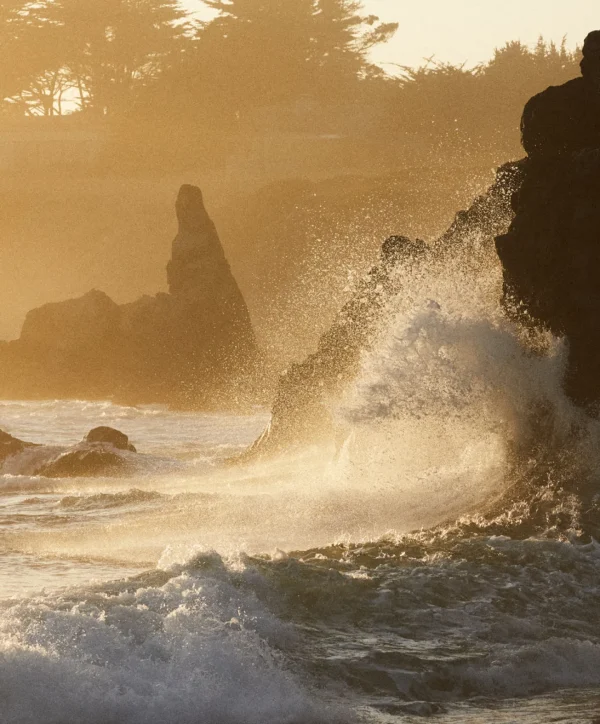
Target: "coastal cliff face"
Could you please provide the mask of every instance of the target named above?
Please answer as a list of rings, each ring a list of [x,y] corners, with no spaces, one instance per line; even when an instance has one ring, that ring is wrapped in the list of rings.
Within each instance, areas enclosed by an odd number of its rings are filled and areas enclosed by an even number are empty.
[[[259,355],[248,310],[227,261],[216,230],[205,209],[200,190],[192,186],[182,186],[176,203],[179,231],[173,243],[172,257],[167,268],[169,292],[144,297],[130,304],[118,305],[103,292],[94,290],[79,298],[45,305],[28,313],[19,340],[0,346],[0,395],[5,398],[32,399],[50,397],[108,398],[127,403],[166,403],[177,407],[203,409],[240,404]]]
[[[498,236],[496,243],[504,278],[504,303],[508,314],[526,326],[541,326],[568,340],[569,352],[564,389],[571,399],[579,405],[595,407],[600,399],[600,296],[598,292],[600,271],[600,154],[591,148],[571,155],[533,163],[516,201],[517,213],[508,233]]]
[[[398,236],[389,237],[382,246],[379,261],[359,283],[351,299],[340,311],[330,329],[320,338],[316,351],[299,364],[293,364],[280,378],[272,410],[271,422],[261,436],[239,460],[251,460],[280,453],[296,446],[334,441],[336,434],[331,415],[331,405],[358,373],[362,356],[372,345],[380,325],[383,309],[394,296],[403,293],[403,279],[413,264],[435,258],[438,263],[456,252],[457,245],[482,244],[493,247],[495,236],[506,232],[514,215],[513,206],[515,194],[521,186],[524,177],[526,161],[507,164],[498,169],[495,182],[486,193],[477,198],[468,210],[459,212],[447,232],[431,244]]]

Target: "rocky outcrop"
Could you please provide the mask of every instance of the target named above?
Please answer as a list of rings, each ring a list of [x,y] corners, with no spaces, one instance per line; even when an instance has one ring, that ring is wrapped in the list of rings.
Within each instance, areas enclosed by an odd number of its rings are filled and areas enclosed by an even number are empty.
[[[543,326],[557,336],[564,336],[568,339],[569,353],[565,383],[565,391],[578,405],[596,406],[600,400],[600,221],[600,152],[589,150],[557,160],[553,163],[531,164],[529,173],[518,199],[516,216],[507,234],[498,236],[496,243],[504,274],[504,304],[509,314],[526,326]]]
[[[129,441],[129,437],[120,431],[110,427],[105,426],[101,426],[91,430],[84,439],[85,442],[93,444],[98,443],[111,445],[119,450],[127,450],[131,452],[137,452],[135,447]]]
[[[507,230],[513,216],[513,202],[524,176],[524,162],[509,163],[498,169],[496,180],[488,192],[477,198],[468,210],[459,212],[449,230],[432,244],[399,236],[389,237],[382,246],[379,261],[360,282],[350,301],[342,308],[330,329],[320,339],[316,352],[299,364],[294,364],[281,376],[272,410],[271,422],[258,440],[235,462],[246,461],[276,454],[299,445],[331,441],[335,436],[329,405],[345,388],[358,372],[361,355],[373,342],[383,308],[393,295],[401,293],[403,274],[408,273],[411,264],[431,255],[443,262],[444,255],[453,255],[457,244],[466,245],[483,240],[489,247],[493,245],[495,236]]]
[[[369,271],[348,303],[343,307],[329,331],[321,337],[316,352],[299,364],[292,364],[280,378],[276,396],[272,409],[272,419],[264,433],[241,458],[250,459],[257,455],[272,454],[294,445],[307,444],[327,437],[333,431],[327,401],[340,392],[357,371],[361,353],[369,344],[375,332],[381,309],[390,295],[398,292],[398,278],[391,273],[395,265],[426,254],[427,246],[421,240],[413,241],[405,237],[395,236],[389,238],[382,246],[380,263]]]
[[[136,466],[128,459],[118,452],[116,448],[103,444],[81,444],[49,460],[34,473],[42,477],[55,478],[88,477],[118,477],[132,475],[136,470]]]
[[[151,392],[152,401],[164,401],[181,408],[215,408],[234,405],[249,392],[251,379],[258,356],[257,346],[248,310],[225,256],[215,227],[205,210],[200,189],[183,185],[177,198],[176,207],[179,229],[172,248],[172,255],[167,267],[169,293],[146,297],[121,307],[121,329],[125,341],[128,391],[127,398],[133,397],[141,385]]]
[[[94,349],[114,342],[119,333],[120,315],[119,306],[102,291],[93,290],[79,298],[56,303],[47,304],[28,313],[23,326],[20,338],[23,344],[38,348],[42,352],[46,350],[56,350],[78,354],[90,349]]]
[[[434,244],[438,254],[452,254],[455,243],[463,245],[472,243],[473,239],[479,239],[490,245],[494,244],[494,238],[506,231],[513,220],[519,193],[527,174],[528,159],[523,159],[518,161],[507,163],[497,169],[495,182],[485,193],[475,199],[468,209],[459,211],[450,227]]]
[[[7,458],[23,452],[26,448],[36,447],[34,444],[20,440],[1,430],[0,431],[0,467]]]
[[[0,347],[0,397],[27,399],[49,397],[97,399],[107,398],[126,403],[164,403],[183,408],[215,408],[237,404],[247,391],[258,353],[248,310],[227,261],[216,230],[205,209],[200,189],[186,185],[181,188],[176,204],[179,228],[167,269],[169,292],[145,297],[131,304],[118,305],[103,292],[94,290],[80,298],[46,305],[28,313],[19,340]]]
[[[52,478],[77,477],[117,477],[130,475],[138,470],[136,450],[124,433],[109,427],[99,427],[89,432],[81,443],[67,448],[39,445],[17,439],[0,430],[0,474],[7,472]]]
[[[248,309],[227,261],[215,227],[205,210],[200,189],[193,186],[184,185],[181,189],[176,204],[179,231],[173,243],[172,256],[167,268],[167,276],[171,297],[179,303],[180,309],[192,314],[190,330],[212,335],[213,344],[222,349],[221,361],[226,362],[228,357],[238,356],[238,362],[255,354],[255,340]]]
[[[455,252],[457,243],[463,247],[476,237],[496,246],[504,271],[504,305],[509,314],[525,325],[545,326],[555,334],[568,336],[569,358],[565,388],[575,402],[598,407],[600,396],[600,173],[600,30],[587,36],[583,49],[582,77],[540,93],[526,105],[522,123],[522,139],[529,158],[499,168],[495,184],[466,211],[459,213],[449,230],[424,251],[418,244],[403,243],[409,257],[427,253],[442,262]],[[402,266],[407,262],[401,254],[391,266],[384,256],[336,320],[330,331],[321,338],[316,353],[281,377],[270,426],[246,455],[246,459],[278,452],[294,444],[331,438],[333,428],[327,414],[328,403],[355,373],[358,352],[370,346],[375,322],[386,299],[401,292]]]
[[[527,174],[516,200],[516,216],[507,233],[498,236],[496,243],[504,274],[504,302],[507,312],[526,325],[544,326],[556,334],[568,338],[569,354],[565,388],[571,398],[580,405],[597,407],[600,397],[600,152],[600,31],[593,31],[586,37],[582,51],[581,76],[560,86],[553,86],[536,95],[526,104],[521,123],[523,145],[528,154]]]

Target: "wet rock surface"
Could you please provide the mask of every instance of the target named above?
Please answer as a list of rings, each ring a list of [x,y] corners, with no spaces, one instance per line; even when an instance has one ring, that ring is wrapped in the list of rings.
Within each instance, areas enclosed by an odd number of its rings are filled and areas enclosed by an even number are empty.
[[[117,448],[107,445],[92,445],[80,444],[46,463],[36,472],[39,476],[51,478],[80,477],[118,477],[132,474],[136,469],[130,460],[122,456]]]
[[[131,452],[136,452],[136,448],[129,442],[129,437],[120,431],[110,427],[105,426],[101,426],[91,430],[85,438],[85,442],[90,443],[98,443],[109,444],[120,450],[127,450]]]
[[[271,423],[253,446],[235,462],[246,461],[277,454],[294,446],[335,440],[335,434],[329,404],[357,374],[362,353],[369,349],[375,337],[384,307],[394,295],[402,293],[404,275],[410,273],[411,265],[433,257],[443,261],[444,255],[452,255],[457,245],[465,245],[477,240],[492,246],[494,237],[507,229],[514,215],[512,204],[524,177],[525,162],[508,163],[498,169],[495,183],[466,210],[459,212],[447,232],[431,244],[401,236],[390,236],[382,245],[378,262],[359,283],[351,299],[340,311],[330,329],[321,337],[316,351],[299,364],[293,364],[280,378],[273,406]]]
[[[0,430],[0,475],[3,471],[3,464],[10,462],[10,471],[16,471],[20,474],[25,474],[51,478],[74,477],[117,477],[132,474],[138,469],[136,463],[136,449],[129,441],[128,436],[118,430],[107,427],[100,427],[92,429],[81,443],[68,447],[44,446],[20,440]]]
[[[27,448],[34,447],[34,444],[20,440],[1,430],[0,431],[0,464],[4,462],[5,459],[21,452]]]

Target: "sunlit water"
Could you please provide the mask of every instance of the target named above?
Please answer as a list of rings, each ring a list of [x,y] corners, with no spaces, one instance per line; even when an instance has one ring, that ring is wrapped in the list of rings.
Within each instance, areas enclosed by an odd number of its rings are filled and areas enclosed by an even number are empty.
[[[47,480],[22,474],[14,462],[0,472],[0,723],[5,724],[284,724],[423,721],[507,723],[591,722],[600,715],[600,546],[576,531],[577,504],[567,495],[558,501],[569,524],[528,525],[528,508],[515,506],[490,530],[476,516],[511,483],[511,454],[527,439],[532,409],[541,403],[554,419],[544,441],[546,458],[565,445],[565,431],[577,416],[560,390],[564,351],[556,341],[545,358],[527,353],[516,331],[498,314],[499,273],[483,252],[447,269],[414,270],[372,353],[364,357],[360,378],[332,408],[340,432],[336,449],[310,449],[249,466],[233,468],[223,462],[254,440],[269,418],[263,411],[249,416],[186,414],[84,402],[0,403],[0,427],[21,438],[56,445],[76,443],[95,425],[111,425],[127,433],[143,457],[142,473],[127,479]],[[589,436],[569,458],[578,464],[577,477],[599,468],[594,423],[588,419]],[[557,457],[552,474],[560,477],[564,463]],[[526,533],[513,533],[519,515]],[[527,469],[535,473],[534,453]]]
[[[435,431],[439,449],[426,461],[409,454],[424,426],[399,447],[408,467],[394,482],[395,504],[381,471],[385,454],[374,461],[372,485],[361,491],[354,474],[366,475],[363,462],[344,452],[323,465],[323,453],[307,451],[304,456],[241,470],[222,466],[223,456],[240,450],[254,438],[268,418],[188,415],[83,403],[1,404],[2,426],[25,439],[63,444],[76,441],[98,421],[122,428],[148,458],[148,473],[129,480],[47,480],[10,475],[0,479],[6,490],[1,499],[2,662],[0,670],[0,722],[127,723],[412,721],[430,715],[448,722],[587,721],[600,706],[594,687],[600,683],[600,548],[566,542],[477,537],[445,544],[400,540],[397,535],[421,517],[432,523],[478,498],[473,475],[498,482],[501,452],[498,440],[483,440],[454,460],[458,432]],[[416,494],[411,479],[424,488],[425,500]],[[457,502],[444,494],[451,485]]]

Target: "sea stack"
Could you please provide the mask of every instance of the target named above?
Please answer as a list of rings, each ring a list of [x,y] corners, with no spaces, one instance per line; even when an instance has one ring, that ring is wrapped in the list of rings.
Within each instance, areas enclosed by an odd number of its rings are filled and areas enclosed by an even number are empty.
[[[178,392],[180,406],[185,406],[186,395],[196,399],[206,394],[228,397],[234,387],[239,390],[252,373],[257,357],[256,341],[247,306],[227,261],[216,229],[205,208],[201,191],[197,186],[183,185],[180,190],[175,204],[179,228],[172,246],[172,256],[167,266],[167,274],[171,311],[170,337],[176,351],[172,366],[184,383]],[[208,397],[204,405],[210,406]]]
[[[258,354],[249,312],[226,258],[216,229],[205,208],[201,191],[197,186],[183,185],[177,197],[176,210],[179,227],[167,268],[169,292],[145,297],[128,304],[118,305],[102,292],[95,290],[78,299],[49,304],[28,314],[20,339],[0,346],[0,397],[26,399],[55,398],[108,399],[127,404],[160,403],[188,409],[219,409],[238,405],[252,386],[251,380]]]
[[[176,203],[176,211],[179,227],[178,233],[173,242],[171,259],[167,266],[167,277],[170,294],[188,334],[190,331],[200,347],[213,346],[218,353],[219,362],[235,368],[256,355],[255,338],[247,306],[227,261],[215,226],[205,209],[202,194],[198,186],[182,185]]]

